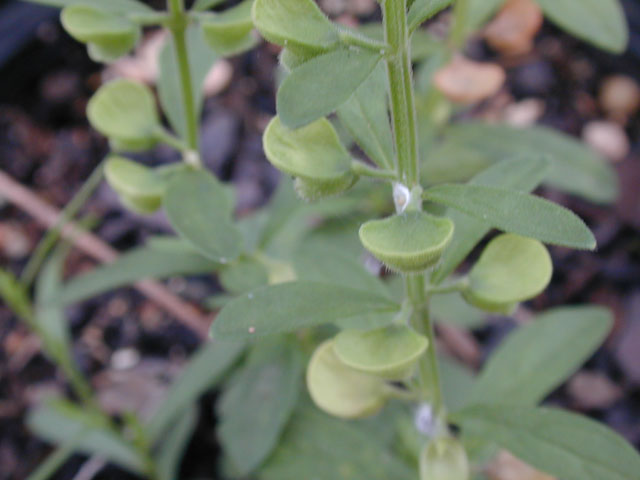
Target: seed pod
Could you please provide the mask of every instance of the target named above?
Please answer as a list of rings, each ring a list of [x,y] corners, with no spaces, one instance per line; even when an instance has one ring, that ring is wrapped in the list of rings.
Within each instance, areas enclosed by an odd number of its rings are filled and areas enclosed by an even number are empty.
[[[385,382],[381,378],[363,373],[353,369],[342,363],[334,353],[334,340],[328,340],[319,346],[314,353],[307,369],[306,382],[311,397],[318,407],[330,414],[338,417],[351,419],[365,417],[375,414],[384,406],[388,397]]]
[[[82,5],[73,5],[63,9],[61,15],[61,22],[66,31],[75,39],[88,45],[88,51],[91,58],[99,62],[111,62],[129,52],[137,43],[140,37],[140,27],[125,17],[114,14],[92,6]]]
[[[464,448],[460,442],[453,438],[440,438],[429,443],[422,451],[420,457],[420,480],[469,480],[470,476],[470,470],[467,455]]]
[[[346,365],[356,370],[378,376],[387,380],[402,380],[408,378],[414,371],[417,363],[428,347],[428,339],[406,326],[395,325],[369,331],[351,330],[344,330],[335,337],[334,351],[339,360]]]
[[[454,225],[448,218],[437,217],[424,212],[412,211],[380,220],[370,221],[362,225],[359,232],[360,239],[364,247],[391,269],[400,272],[420,272],[437,263],[453,235]]]
[[[200,17],[205,39],[213,51],[222,56],[230,56],[239,54],[252,48],[257,44],[257,36],[253,34],[253,23],[251,17],[251,11],[253,2],[249,0],[245,0],[244,2],[221,13],[215,14],[204,14]]]
[[[517,303],[533,298],[543,291],[551,280],[553,267],[551,259],[545,246],[537,240],[513,234],[504,234],[495,238],[489,243],[472,269],[469,275],[469,288],[463,292],[464,299],[473,305],[486,311],[506,314],[512,311]]]
[[[153,213],[161,207],[166,184],[165,179],[158,173],[152,169],[135,162],[119,156],[110,156],[105,165],[105,176],[110,186],[119,194],[121,202],[128,208],[140,214],[148,214]]]

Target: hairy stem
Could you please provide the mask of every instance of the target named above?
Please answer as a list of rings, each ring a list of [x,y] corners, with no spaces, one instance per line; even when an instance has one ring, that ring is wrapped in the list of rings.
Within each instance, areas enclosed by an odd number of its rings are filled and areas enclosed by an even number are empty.
[[[190,66],[189,57],[186,40],[186,28],[188,24],[188,19],[185,12],[183,0],[169,0],[168,6],[172,21],[169,23],[168,27],[171,32],[175,48],[181,86],[182,92],[182,99],[185,111],[187,134],[187,142],[190,148],[195,151],[199,151],[198,126],[198,115],[196,110],[192,76]]]
[[[409,189],[419,185],[420,179],[420,170],[417,141],[417,126],[410,56],[410,43],[407,24],[407,0],[384,0],[383,7],[385,41],[389,44],[390,54],[386,57],[388,74],[392,119],[397,159],[398,175]],[[412,307],[411,323],[415,329],[427,337],[430,343],[428,351],[421,359],[419,365],[420,400],[430,401],[437,415],[442,415],[442,399],[435,348],[435,338],[432,323],[429,314],[427,297],[425,293],[425,282],[423,274],[410,274],[405,277],[406,295]],[[421,208],[421,202],[415,202],[413,208]]]

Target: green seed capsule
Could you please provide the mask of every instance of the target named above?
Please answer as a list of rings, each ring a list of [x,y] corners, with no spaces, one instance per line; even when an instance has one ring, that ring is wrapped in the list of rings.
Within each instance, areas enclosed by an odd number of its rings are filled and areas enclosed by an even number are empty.
[[[253,34],[253,23],[251,17],[252,2],[248,1],[244,1],[238,5],[218,14],[204,14],[200,17],[205,39],[213,51],[222,56],[229,56],[236,55],[252,48],[257,42],[257,36]]]
[[[454,225],[448,218],[436,217],[424,212],[412,211],[380,220],[370,221],[362,225],[359,232],[360,239],[364,247],[391,269],[400,272],[420,272],[437,263],[453,235]]]
[[[145,214],[152,214],[161,207],[166,185],[166,178],[155,170],[125,158],[113,155],[107,161],[105,167],[105,176],[109,184],[119,195],[122,203],[128,208],[138,213]]]
[[[453,438],[442,438],[430,442],[422,451],[420,457],[420,480],[469,480],[470,476],[470,470],[467,455],[463,446],[459,441]]]
[[[363,373],[344,365],[335,354],[333,340],[329,340],[320,345],[314,353],[308,366],[306,378],[308,390],[315,404],[321,409],[334,416],[351,419],[365,417],[375,414],[384,406],[388,397],[386,384],[381,378]]]

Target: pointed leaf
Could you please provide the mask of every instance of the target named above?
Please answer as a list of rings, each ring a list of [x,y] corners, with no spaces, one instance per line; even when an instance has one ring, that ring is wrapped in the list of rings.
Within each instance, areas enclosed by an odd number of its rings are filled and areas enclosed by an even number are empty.
[[[333,112],[350,98],[356,90],[369,76],[381,58],[380,54],[363,50],[341,49],[314,58],[294,69],[281,85],[277,95],[277,110],[283,124],[290,128],[299,128]]]
[[[390,125],[386,81],[386,71],[383,64],[379,64],[371,76],[362,83],[347,102],[338,108],[337,115],[343,125],[355,139],[358,144],[374,163],[383,168],[392,168],[394,163],[394,152],[392,132]]]
[[[579,38],[603,49],[616,53],[622,53],[626,48],[629,38],[629,33],[623,9],[619,0],[582,0],[578,2],[570,0],[536,0],[546,16],[560,27]]]
[[[636,480],[640,469],[640,457],[633,447],[620,436],[603,425],[578,415],[551,408],[536,408],[517,406],[491,406],[483,405],[468,408],[453,416],[453,421],[462,427],[463,432],[489,440],[508,450],[527,463],[555,477],[565,480]]]
[[[612,323],[611,313],[605,308],[589,306],[582,307],[563,307],[551,310],[539,316],[532,322],[520,328],[508,337],[493,354],[479,376],[468,403],[501,403],[534,405],[543,399],[578,369],[601,344],[611,329]]]
[[[233,207],[221,183],[214,177],[206,171],[187,170],[178,174],[171,180],[164,199],[164,204],[168,218],[175,230],[201,253],[212,260],[222,263],[226,263],[236,258],[241,252],[243,247],[240,233],[232,222],[231,217]]]
[[[408,16],[408,23],[410,31],[416,29],[419,25],[428,20],[452,4],[453,0],[415,0],[411,6]]]
[[[230,302],[219,314],[212,327],[213,338],[246,338],[294,331],[298,329],[332,323],[368,314],[377,314],[397,311],[399,306],[387,298],[373,293],[337,285],[300,281],[259,288]]]
[[[594,236],[581,219],[567,209],[544,199],[520,192],[500,188],[475,185],[442,185],[428,189],[424,193],[425,199],[451,207],[476,218],[495,228],[508,232],[537,239],[543,242],[572,248],[592,250],[597,246]]]
[[[156,455],[157,471],[160,480],[174,480],[179,477],[180,464],[184,453],[195,429],[197,425],[198,413],[196,407],[192,407],[187,409],[178,419],[163,439]]]
[[[499,162],[491,166],[474,177],[470,182],[470,184],[501,187],[528,193],[535,189],[545,178],[549,170],[549,162],[546,157],[524,155]],[[454,236],[450,244],[443,254],[441,262],[434,271],[431,277],[433,283],[438,284],[445,280],[457,267],[490,230],[484,222],[454,209],[447,209],[446,216],[452,220],[455,226]]]
[[[295,407],[300,390],[303,370],[302,358],[295,345],[279,339],[271,343],[262,342],[251,355],[246,365],[232,377],[216,406],[220,421],[217,428],[218,437],[227,455],[231,458],[234,474],[246,476],[260,466],[276,446],[279,438]]]

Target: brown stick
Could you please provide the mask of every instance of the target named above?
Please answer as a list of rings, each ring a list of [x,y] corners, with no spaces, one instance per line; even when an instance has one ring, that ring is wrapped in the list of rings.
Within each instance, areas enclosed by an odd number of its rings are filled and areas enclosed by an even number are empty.
[[[144,280],[135,284],[135,288],[197,334],[202,339],[206,339],[211,320],[204,315],[194,306],[184,301],[176,296],[160,283],[150,280]],[[19,207],[30,215],[46,228],[52,228],[57,222],[60,215],[60,211],[40,199],[31,191],[14,180],[0,169],[0,196]],[[61,235],[90,257],[102,263],[109,263],[118,258],[118,252],[94,235],[77,227],[73,222],[69,222],[61,229]]]

